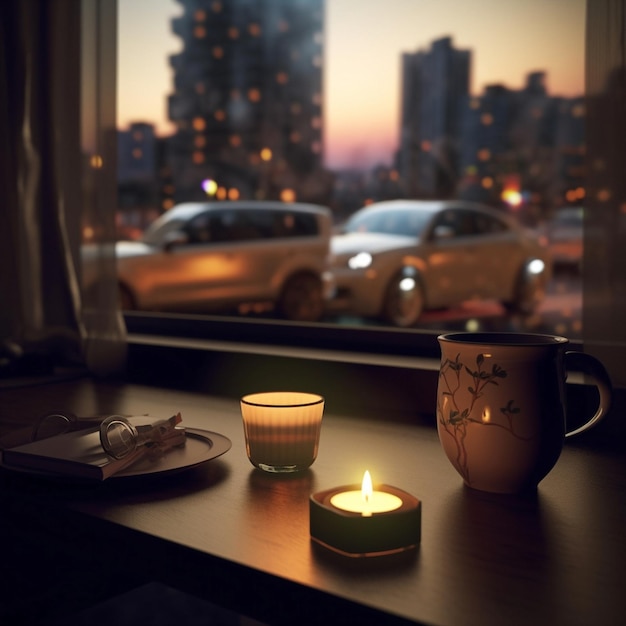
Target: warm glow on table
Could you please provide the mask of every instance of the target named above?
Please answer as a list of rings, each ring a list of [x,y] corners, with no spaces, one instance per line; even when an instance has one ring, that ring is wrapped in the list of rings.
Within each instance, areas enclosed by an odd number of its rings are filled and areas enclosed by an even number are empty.
[[[370,474],[366,470],[362,483],[362,489],[337,493],[331,497],[330,504],[339,509],[349,512],[360,513],[364,516],[369,516],[375,513],[383,513],[393,511],[402,506],[402,500],[398,497],[392,494],[386,492],[373,490]]]

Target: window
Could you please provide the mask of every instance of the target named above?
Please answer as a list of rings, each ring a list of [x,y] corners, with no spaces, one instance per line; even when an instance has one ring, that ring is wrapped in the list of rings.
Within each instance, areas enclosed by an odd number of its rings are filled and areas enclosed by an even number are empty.
[[[557,205],[544,203],[549,194],[556,193],[565,200],[569,197],[579,205],[599,203],[605,209],[614,197],[605,185],[600,185],[593,198],[577,196],[575,190],[582,188],[580,177],[584,151],[580,149],[580,126],[560,124],[557,134],[569,142],[557,155],[550,147],[550,136],[554,137],[557,106],[556,90],[549,87],[554,74],[532,73],[517,76],[518,84],[498,84],[476,87],[468,92],[466,103],[468,114],[460,123],[452,109],[439,108],[436,102],[423,100],[421,112],[411,112],[411,103],[420,100],[410,96],[412,89],[421,89],[415,76],[435,87],[437,76],[429,73],[435,58],[447,65],[457,78],[459,89],[465,89],[464,81],[469,80],[471,48],[460,43],[461,39],[441,37],[443,31],[435,32],[407,46],[404,58],[397,58],[397,65],[405,74],[400,122],[395,139],[399,162],[378,168],[365,161],[365,151],[355,157],[368,170],[368,176],[360,176],[341,170],[334,181],[329,181],[330,201],[337,224],[343,223],[358,207],[383,198],[394,198],[403,195],[425,195],[428,188],[443,193],[458,191],[459,187],[482,198],[508,198],[508,204],[502,201],[500,208],[521,219],[522,224],[537,229],[537,237],[541,238]],[[285,92],[286,114],[280,119],[295,126],[274,129],[286,140],[278,148],[272,143],[272,159],[266,162],[258,160],[247,180],[241,181],[241,164],[252,162],[246,155],[228,157],[233,159],[224,170],[224,189],[233,188],[236,182],[242,198],[282,193],[281,177],[289,177],[295,167],[305,167],[308,162],[317,167],[314,181],[326,181],[324,165],[320,160],[325,152],[313,151],[303,152],[303,146],[310,146],[314,143],[289,141],[295,131],[308,139],[310,130],[323,131],[328,151],[329,133],[338,132],[339,124],[329,126],[326,114],[329,104],[329,92],[321,95],[320,85],[309,85],[311,93]],[[531,330],[557,332],[582,339],[581,321],[594,327],[594,316],[580,313],[575,321],[568,318],[571,305],[564,304],[561,318],[551,320],[550,326],[525,326]],[[219,89],[247,94],[253,102],[260,101],[262,92],[264,105],[269,110],[276,104],[274,92],[269,82],[253,86],[243,81],[238,82],[223,76],[224,82]],[[563,19],[576,15],[574,30],[563,28],[570,40],[583,49],[584,2],[580,1],[561,9]],[[243,22],[229,24],[228,29],[249,35],[222,44],[226,46],[253,39],[257,47],[267,32],[272,32],[261,19],[253,21],[259,27],[249,31],[250,15]],[[433,334],[449,323],[429,320],[412,331],[402,331],[414,341],[434,345]],[[252,123],[263,112],[251,109],[249,101],[246,108],[226,116],[229,123]],[[442,142],[436,128],[447,129],[469,139],[466,147],[456,152],[454,144]],[[298,72],[300,63],[310,73],[313,63],[306,64],[300,55],[289,69],[290,80],[285,89],[296,89],[304,75]],[[534,24],[543,3],[524,3],[525,19]],[[570,111],[579,111],[584,105],[581,92],[572,91],[565,99],[571,101]],[[386,331],[379,326],[360,325],[356,334],[363,339],[371,329],[373,336],[382,336]],[[228,150],[228,138],[237,127],[225,127],[223,144],[215,146],[214,154]],[[186,178],[174,181],[178,194],[185,194],[185,183],[195,175],[190,168],[185,172]],[[502,227],[498,221],[485,218],[479,228],[490,233]],[[428,115],[429,132],[421,134],[414,124],[420,115]],[[597,253],[601,245],[593,236],[585,234],[585,244],[592,247],[589,254]],[[506,176],[521,155],[525,158],[523,171]],[[525,114],[511,121],[523,98],[529,99]],[[618,278],[610,271],[595,287],[606,286]],[[276,29],[282,36],[291,37],[297,28]],[[511,141],[517,141],[518,150],[500,143],[505,136]],[[324,32],[323,45],[332,45],[329,35],[317,25],[316,32]],[[601,222],[606,214],[601,208],[590,220]],[[384,173],[397,164],[398,180]],[[480,318],[478,322],[488,328],[498,320]],[[465,328],[466,318],[451,323],[453,328]],[[366,108],[362,102],[350,112],[353,117]],[[345,59],[327,57],[323,63],[344,63]],[[175,132],[184,133],[185,119],[173,120],[181,130]],[[125,0],[120,0],[120,20],[123,27]],[[401,32],[402,15],[395,13],[395,23]],[[293,115],[293,101],[301,103],[298,116]],[[587,264],[583,269],[585,276],[598,269]],[[329,21],[337,9],[326,4]],[[202,168],[213,163],[195,163],[199,176]],[[517,329],[513,320],[502,316],[501,320]],[[582,77],[583,68],[581,51],[578,73]],[[586,120],[578,115],[570,115],[568,120]],[[320,56],[313,49],[309,62]],[[355,192],[360,194],[361,202],[354,203]],[[594,19],[594,8],[590,4],[590,21]],[[248,135],[241,134],[243,144],[247,145]],[[300,188],[295,186],[296,199],[300,199]],[[359,13],[367,14],[365,8],[359,3]],[[418,226],[400,228],[404,233]],[[189,124],[193,121],[194,112],[189,112]],[[310,19],[321,19],[313,11]],[[322,2],[311,5],[322,9]],[[614,218],[619,225],[623,216]],[[402,138],[416,139],[415,144]],[[609,288],[602,291],[604,297],[609,292]],[[461,173],[451,177],[450,171]],[[615,227],[615,236],[622,231]],[[329,90],[337,83],[329,83]],[[615,304],[614,294],[609,300]],[[350,75],[344,67],[344,76]],[[289,61],[281,57],[280,63]],[[310,122],[320,119],[320,124]],[[345,334],[354,330],[351,326]]]

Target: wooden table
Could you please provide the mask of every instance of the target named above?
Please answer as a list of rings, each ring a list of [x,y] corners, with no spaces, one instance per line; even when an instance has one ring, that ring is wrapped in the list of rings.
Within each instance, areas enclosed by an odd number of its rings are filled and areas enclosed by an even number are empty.
[[[96,486],[67,485],[0,471],[4,545],[13,557],[0,563],[8,601],[32,610],[59,591],[42,592],[42,585],[58,576],[44,569],[66,567],[68,576],[81,565],[102,575],[102,596],[141,582],[156,580],[266,622],[277,624],[357,623],[406,623],[473,626],[530,624],[575,625],[626,623],[626,466],[623,454],[607,454],[568,444],[558,463],[532,498],[494,496],[465,489],[441,450],[433,426],[404,424],[336,415],[327,405],[318,459],[306,474],[272,477],[253,468],[246,457],[238,401],[137,385],[95,383],[84,379],[29,389],[3,390],[0,423],[16,422],[50,407],[68,407],[83,415],[92,412],[148,413],[160,417],[181,410],[184,425],[220,432],[232,440],[232,449],[222,457],[186,472],[150,480],[113,479]],[[402,488],[423,500],[421,549],[392,557],[361,559],[343,558],[310,542],[307,505],[311,492],[359,481],[366,468],[376,480]],[[24,577],[32,582],[29,591],[23,588]]]

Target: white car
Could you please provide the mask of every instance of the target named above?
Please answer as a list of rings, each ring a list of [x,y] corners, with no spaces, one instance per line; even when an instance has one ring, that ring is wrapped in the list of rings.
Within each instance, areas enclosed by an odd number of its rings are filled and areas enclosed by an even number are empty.
[[[415,324],[425,309],[450,307],[471,299],[496,299],[512,310],[530,313],[544,297],[552,266],[548,249],[536,236],[521,227],[505,213],[486,206],[460,201],[435,201],[396,200],[372,204],[357,211],[331,239],[332,267],[336,291],[330,310],[334,312],[343,310],[363,317],[379,317],[398,327],[409,327]]]
[[[117,269],[122,309],[130,310],[210,312],[224,310],[234,310],[241,312],[260,311],[274,307],[283,318],[300,321],[317,321],[324,312],[326,299],[330,292],[328,261],[332,219],[328,208],[317,205],[294,203],[241,201],[192,203],[178,205],[165,213],[149,226],[141,241],[123,241],[116,244]],[[90,254],[84,253],[87,267]]]

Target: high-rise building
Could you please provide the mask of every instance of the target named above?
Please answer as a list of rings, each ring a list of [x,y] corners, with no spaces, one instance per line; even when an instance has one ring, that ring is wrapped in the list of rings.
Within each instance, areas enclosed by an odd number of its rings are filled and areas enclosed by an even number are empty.
[[[169,141],[169,162],[177,201],[205,198],[207,189],[218,198],[323,201],[329,193],[329,176],[322,168],[323,144],[323,97],[322,90],[324,15],[324,0],[178,0],[183,7],[183,14],[173,20],[173,31],[182,38],[183,50],[169,59],[174,72],[174,90],[169,99],[169,117],[178,128]]]
[[[584,146],[584,108],[581,97],[569,99],[549,96],[545,84],[545,72],[533,72],[527,76],[525,87],[519,90],[513,90],[498,84],[486,86],[482,95],[469,97],[463,108],[459,170],[460,184],[457,195],[498,205],[507,191],[519,194],[517,201],[525,205],[525,219],[538,220],[550,206],[557,206],[565,201],[568,193],[572,198],[569,202],[582,199]]]
[[[160,179],[157,175],[162,157],[162,140],[156,136],[154,124],[142,122],[136,122],[129,125],[128,129],[117,131],[117,165],[119,226],[142,228],[157,216],[160,210],[159,193]]]
[[[471,52],[467,50],[458,50],[453,47],[451,38],[446,37],[433,41],[430,50],[404,54],[402,60],[401,122],[399,160],[400,173],[408,196],[415,197],[449,196],[454,192],[457,175],[458,145],[460,129],[460,107],[469,93]]]

